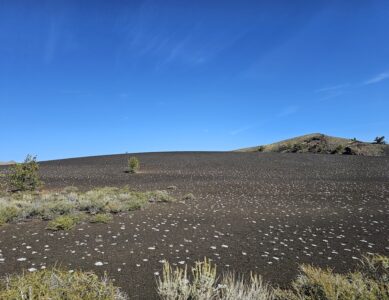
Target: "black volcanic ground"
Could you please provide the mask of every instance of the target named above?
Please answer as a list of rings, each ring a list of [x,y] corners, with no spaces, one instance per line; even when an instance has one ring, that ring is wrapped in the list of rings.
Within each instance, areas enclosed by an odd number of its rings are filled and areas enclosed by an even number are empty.
[[[151,153],[138,155],[142,165],[142,172],[134,175],[125,174],[127,155],[121,155],[72,159],[41,163],[41,173],[47,189],[55,189],[73,185],[86,189],[96,186],[121,186],[128,184],[138,190],[164,189],[172,185],[177,186],[176,197],[191,191],[198,199],[179,203],[151,205],[144,210],[115,217],[112,224],[82,224],[68,232],[50,232],[44,229],[47,223],[38,221],[7,225],[0,228],[0,275],[57,263],[66,267],[93,270],[101,274],[105,272],[134,299],[155,299],[155,281],[164,259],[178,265],[193,262],[206,256],[213,259],[222,271],[231,269],[244,273],[254,271],[263,275],[266,280],[283,285],[288,283],[297,275],[297,266],[302,263],[313,263],[320,266],[329,266],[340,272],[345,271],[354,266],[361,255],[369,252],[389,255],[389,157],[368,157],[304,154],[255,153]]]

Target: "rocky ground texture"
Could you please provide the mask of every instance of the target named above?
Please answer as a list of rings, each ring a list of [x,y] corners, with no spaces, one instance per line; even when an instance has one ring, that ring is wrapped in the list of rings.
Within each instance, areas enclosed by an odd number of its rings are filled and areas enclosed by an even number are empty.
[[[176,265],[192,264],[206,256],[214,261],[221,272],[231,270],[247,274],[251,271],[262,274],[265,280],[285,286],[297,275],[299,264],[306,263],[334,268],[339,273],[353,268],[363,253],[389,254],[389,157],[374,157],[279,153],[232,153],[180,152],[137,154],[141,164],[141,171],[137,174],[126,174],[127,155],[118,155],[60,160],[41,163],[41,176],[46,189],[59,189],[71,185],[87,190],[99,186],[121,186],[128,185],[140,191],[169,189],[178,198],[190,192],[196,197],[175,203],[159,203],[129,214],[116,215],[110,224],[80,224],[70,231],[51,232],[45,229],[47,222],[36,220],[0,226],[0,276],[24,270],[32,271],[56,264],[72,269],[92,270],[101,275],[105,272],[134,299],[156,299],[155,285],[156,278],[160,276],[164,259]]]

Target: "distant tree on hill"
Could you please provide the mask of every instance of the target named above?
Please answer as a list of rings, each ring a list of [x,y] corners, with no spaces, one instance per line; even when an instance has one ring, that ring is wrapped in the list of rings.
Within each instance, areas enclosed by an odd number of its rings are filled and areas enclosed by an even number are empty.
[[[383,136],[379,137],[377,137],[374,139],[374,143],[377,144],[382,144],[380,145],[386,144],[385,137]]]

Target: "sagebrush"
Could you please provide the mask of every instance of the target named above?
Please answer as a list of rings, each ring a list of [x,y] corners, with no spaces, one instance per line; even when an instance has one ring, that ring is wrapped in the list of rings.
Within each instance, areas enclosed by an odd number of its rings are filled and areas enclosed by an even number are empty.
[[[290,289],[283,289],[266,284],[259,275],[251,274],[247,280],[232,273],[228,273],[218,277],[215,265],[205,258],[203,262],[196,262],[195,266],[188,272],[188,266],[172,268],[170,264],[165,261],[162,277],[157,280],[157,290],[160,297],[166,300],[190,300],[194,299],[211,300],[233,300],[237,299],[246,300],[389,300],[389,258],[381,255],[369,255],[362,258],[359,267],[356,271],[345,274],[338,274],[329,269],[324,269],[308,265],[300,265],[300,275],[292,283]]]
[[[129,298],[106,277],[100,278],[92,272],[70,271],[58,268],[50,268],[52,269],[42,270],[15,275],[8,276],[0,280],[0,299],[17,300],[32,300],[36,299],[47,300],[114,300],[125,300]]]
[[[74,187],[70,187],[58,192],[47,192],[43,191],[37,192],[29,192],[9,193],[0,195],[0,225],[9,222],[33,218],[39,218],[45,220],[51,220],[60,216],[67,216],[71,217],[75,215],[86,214],[96,218],[96,221],[102,221],[103,216],[95,217],[99,214],[105,215],[105,222],[109,216],[104,214],[112,214],[140,209],[152,202],[172,202],[176,200],[174,197],[170,196],[168,192],[164,190],[141,192],[132,191],[128,187],[120,188],[110,187],[98,188],[85,192],[80,192]],[[67,223],[68,219],[60,219],[61,223],[63,221]]]

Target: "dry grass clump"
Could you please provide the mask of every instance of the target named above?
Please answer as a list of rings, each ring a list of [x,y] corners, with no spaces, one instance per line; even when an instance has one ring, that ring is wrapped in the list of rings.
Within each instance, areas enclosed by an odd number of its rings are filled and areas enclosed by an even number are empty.
[[[19,210],[17,207],[13,206],[11,206],[3,207],[1,201],[0,202],[0,226],[11,221],[16,218],[19,214]]]
[[[0,280],[0,299],[27,300],[40,299],[61,300],[65,299],[72,300],[82,299],[83,300],[125,300],[129,298],[118,288],[114,286],[112,282],[105,277],[101,278],[91,272],[74,271],[74,272],[54,268],[49,270],[42,270],[35,272],[9,276]]]
[[[304,265],[300,266],[301,273],[295,281],[291,284],[292,288],[288,289],[273,288],[263,282],[261,277],[252,274],[248,281],[229,273],[220,278],[216,277],[216,267],[206,259],[202,262],[197,262],[189,277],[187,267],[173,269],[169,263],[165,263],[162,276],[157,282],[157,290],[161,298],[167,300],[189,300],[193,299],[216,300],[231,300],[235,299],[248,300],[389,300],[389,257],[377,255],[371,255],[363,258],[358,271],[345,274],[336,274],[332,270],[317,268],[310,265]]]
[[[157,191],[148,192],[147,195],[149,202],[174,202],[175,200],[175,198],[169,195],[169,193],[165,190],[155,190]]]
[[[93,215],[100,214],[116,213],[130,211],[139,209],[151,202],[171,202],[176,200],[165,191],[138,192],[132,191],[128,188],[119,188],[111,187],[99,188],[84,192],[80,192],[74,187],[70,187],[58,192],[29,192],[9,193],[0,195],[0,225],[6,223],[18,220],[33,218],[38,218],[46,220],[51,220],[59,216],[77,214],[80,212]]]
[[[304,265],[300,266],[301,274],[293,283],[294,297],[279,297],[280,300],[294,299],[299,300],[344,300],[359,300],[385,300],[389,299],[389,258],[381,255],[370,255],[364,257],[361,260],[358,271],[352,272],[345,274],[336,274],[331,270],[318,268],[308,265]]]
[[[157,282],[157,289],[159,296],[163,299],[168,300],[211,299],[217,300],[220,299],[233,300],[237,299],[252,300],[264,300],[273,299],[273,294],[271,288],[263,282],[261,276],[252,275],[249,282],[245,282],[242,277],[237,279],[231,272],[219,279],[216,274],[216,266],[211,264],[206,258],[201,262],[196,262],[195,266],[191,271],[191,281],[188,275],[187,266],[183,268],[178,267],[173,269],[167,261],[164,265],[162,277]]]

